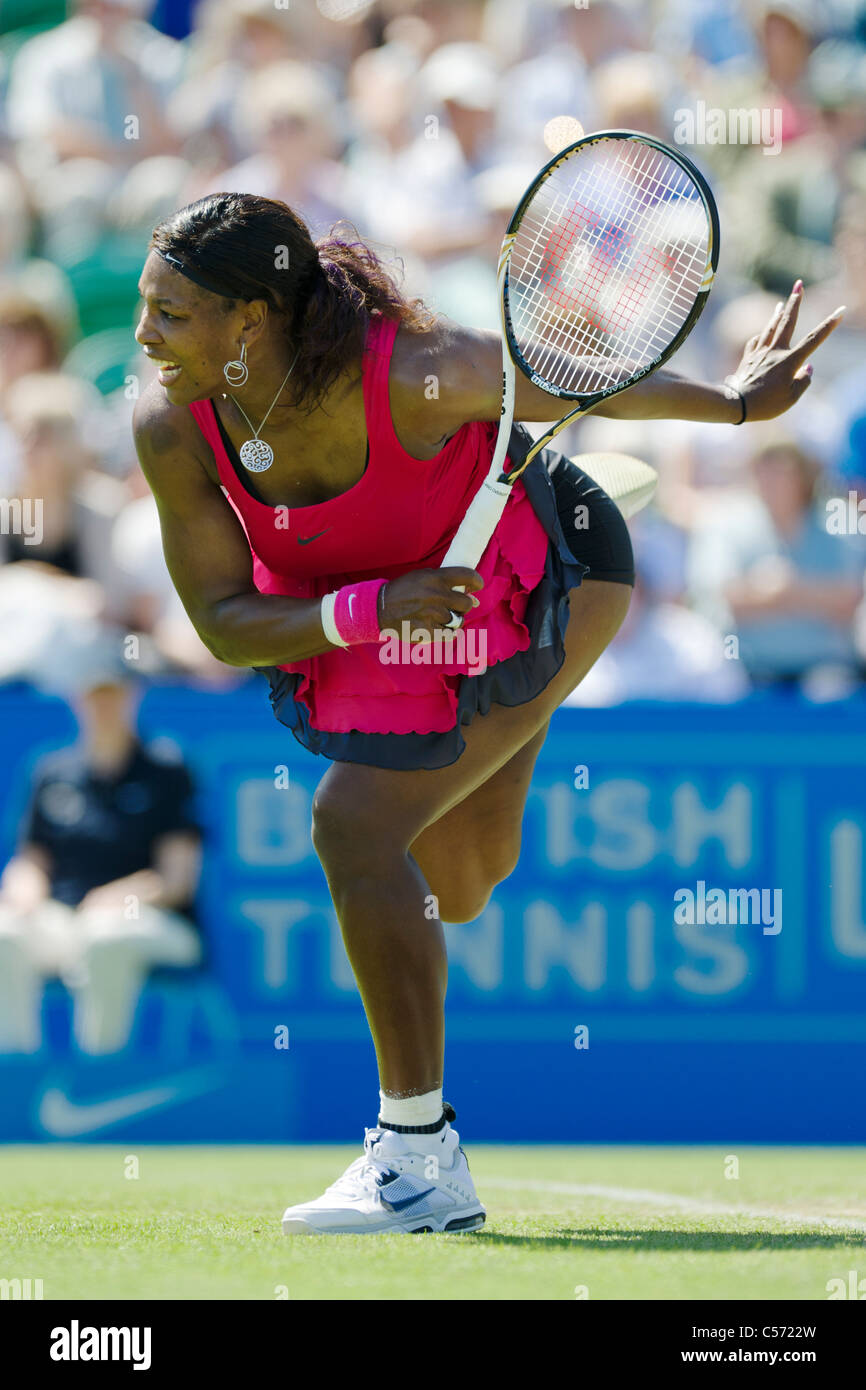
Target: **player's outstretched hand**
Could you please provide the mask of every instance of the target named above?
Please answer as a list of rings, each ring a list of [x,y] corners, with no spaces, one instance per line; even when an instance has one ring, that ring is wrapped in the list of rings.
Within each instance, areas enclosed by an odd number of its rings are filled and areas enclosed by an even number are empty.
[[[838,325],[844,313],[844,306],[840,307],[792,346],[791,342],[803,297],[803,282],[797,279],[787,301],[780,302],[764,329],[747,342],[742,359],[731,380],[745,398],[747,422],[772,419],[788,410],[808,388],[812,374],[811,355]]]
[[[411,626],[414,641],[429,640],[436,629],[445,629],[451,618],[453,612],[463,614],[470,612],[478,603],[472,596],[473,591],[484,587],[484,582],[480,574],[473,569],[461,566],[452,566],[440,569],[421,569],[411,571],[387,583],[380,593],[379,630],[392,629],[402,638],[402,622],[407,621]],[[465,586],[467,593],[459,592],[456,586]]]

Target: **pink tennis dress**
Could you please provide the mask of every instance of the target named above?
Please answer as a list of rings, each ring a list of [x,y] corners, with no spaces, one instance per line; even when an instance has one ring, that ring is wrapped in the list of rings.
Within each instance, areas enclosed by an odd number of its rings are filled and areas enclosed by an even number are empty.
[[[493,702],[514,705],[535,697],[562,665],[569,588],[577,585],[587,570],[568,549],[556,514],[551,483],[542,453],[516,482],[495,532],[477,568],[485,582],[478,607],[464,617],[464,641],[426,647],[426,660],[415,643],[366,643],[265,669],[275,714],[305,747],[333,759],[395,768],[438,767],[455,761],[466,746],[459,729]],[[398,322],[373,315],[367,334],[361,369],[369,458],[361,479],[345,493],[321,503],[299,508],[275,508],[255,498],[244,478],[245,472],[210,400],[191,403],[190,410],[214,454],[223,490],[243,525],[252,552],[255,587],[262,593],[315,599],[351,581],[396,577],[414,569],[439,567],[469,504],[489,469],[497,432],[495,422],[466,423],[431,460],[418,460],[402,449],[393,427],[389,399],[389,369]],[[528,436],[517,427],[512,436],[508,460],[527,445]]]

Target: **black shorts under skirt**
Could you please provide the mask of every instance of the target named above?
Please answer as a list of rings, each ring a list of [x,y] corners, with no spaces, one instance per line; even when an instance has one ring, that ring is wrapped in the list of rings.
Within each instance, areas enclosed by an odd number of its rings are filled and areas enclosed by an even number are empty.
[[[302,676],[273,667],[259,668],[269,678],[271,703],[276,716],[308,750],[332,760],[399,770],[436,769],[455,763],[466,747],[461,731],[477,714],[486,715],[493,703],[511,707],[531,701],[542,692],[562,666],[565,654],[564,639],[570,611],[569,590],[578,587],[584,577],[634,585],[634,565],[629,533],[621,512],[607,494],[573,463],[553,449],[543,450],[521,475],[529,500],[550,538],[544,575],[528,599],[524,621],[530,633],[529,647],[473,676],[460,677],[455,725],[449,731],[426,733],[371,733],[359,731],[331,732],[312,728],[307,708],[294,695]],[[515,426],[509,450],[511,460],[530,447],[532,441],[523,427]]]

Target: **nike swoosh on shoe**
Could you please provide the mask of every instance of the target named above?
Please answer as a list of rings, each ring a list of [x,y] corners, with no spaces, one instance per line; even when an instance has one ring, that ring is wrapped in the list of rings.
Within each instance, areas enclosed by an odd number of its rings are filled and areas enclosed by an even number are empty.
[[[434,1191],[432,1187],[426,1190],[405,1198],[393,1201],[389,1201],[387,1197],[383,1196],[382,1201],[393,1211],[402,1211],[417,1203]]]

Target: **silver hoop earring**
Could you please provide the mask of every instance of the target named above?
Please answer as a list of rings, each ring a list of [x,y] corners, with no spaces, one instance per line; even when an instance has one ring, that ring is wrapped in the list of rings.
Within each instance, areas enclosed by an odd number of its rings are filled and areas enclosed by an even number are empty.
[[[240,358],[227,362],[224,366],[223,370],[225,378],[228,384],[235,387],[243,386],[248,379],[249,371],[246,362],[246,346],[244,342],[241,346]]]

